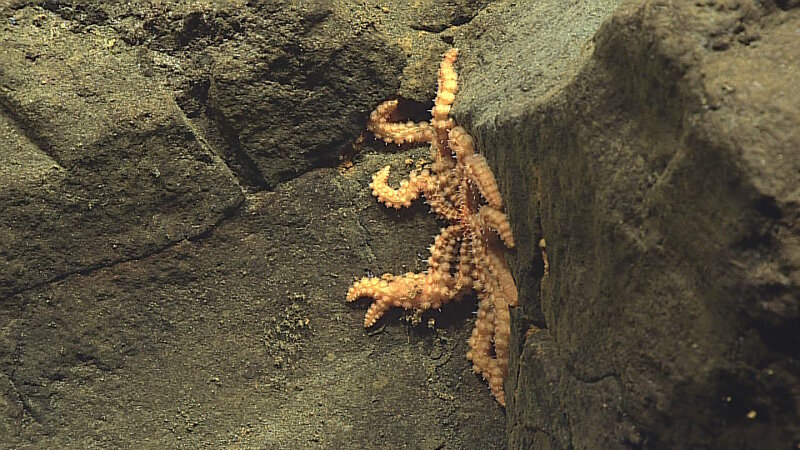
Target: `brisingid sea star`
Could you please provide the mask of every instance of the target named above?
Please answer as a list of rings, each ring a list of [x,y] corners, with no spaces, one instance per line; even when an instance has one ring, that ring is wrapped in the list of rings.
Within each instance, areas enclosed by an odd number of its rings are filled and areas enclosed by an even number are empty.
[[[379,105],[370,117],[368,128],[376,137],[395,144],[430,143],[433,162],[429,169],[411,172],[396,190],[388,186],[389,165],[374,174],[371,185],[374,196],[388,207],[407,207],[422,194],[438,217],[449,223],[434,240],[426,272],[363,278],[351,286],[347,294],[348,302],[364,296],[374,299],[365,316],[364,327],[372,327],[391,306],[422,310],[437,309],[475,289],[479,299],[478,315],[470,338],[467,356],[473,363],[473,369],[487,381],[494,396],[505,407],[504,381],[508,370],[508,350],[510,329],[509,306],[517,306],[517,289],[503,255],[503,245],[514,248],[514,239],[507,216],[502,212],[503,201],[494,176],[484,157],[476,153],[472,137],[449,116],[458,86],[454,63],[458,54],[457,48],[445,52],[438,74],[438,88],[430,123],[398,122],[391,121],[398,107],[398,100],[389,100]]]

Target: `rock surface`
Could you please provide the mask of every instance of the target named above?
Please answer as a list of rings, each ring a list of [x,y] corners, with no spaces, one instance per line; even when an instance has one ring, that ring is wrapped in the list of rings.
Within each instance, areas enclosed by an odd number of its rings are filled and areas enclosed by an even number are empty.
[[[495,449],[626,448],[793,448],[800,444],[800,213],[800,107],[791,92],[800,69],[798,2],[742,0],[670,2],[451,1],[195,1],[121,2],[14,0],[0,11],[0,236],[0,448],[350,448]],[[422,203],[397,213],[377,205],[368,188],[371,173],[390,163],[398,179],[427,149],[390,149],[360,137],[367,114],[379,101],[398,94],[421,119],[435,92],[436,69],[442,50],[461,47],[455,118],[470,130],[498,176],[519,247],[508,255],[522,295],[514,317],[507,413],[498,407],[465,358],[475,299],[421,317],[394,311],[374,331],[361,329],[365,304],[345,305],[346,287],[365,273],[419,271],[438,226]],[[539,241],[545,238],[547,267]]]
[[[366,153],[351,169],[332,167],[360,136],[369,110],[398,89],[404,57],[396,41],[375,29],[375,8],[346,2],[257,2],[164,2],[20,1],[0,7],[0,128],[6,141],[0,152],[0,398],[0,448],[352,448],[505,448],[504,415],[464,359],[474,301],[421,318],[394,313],[377,330],[363,331],[364,304],[347,305],[344,300],[348,284],[368,271],[422,270],[422,256],[439,227],[421,204],[400,214],[377,205],[367,186],[372,173],[389,162],[402,174],[405,158],[424,156],[426,149]],[[437,55],[427,67],[432,91]],[[285,35],[269,34],[277,23]]]
[[[364,116],[373,106],[396,92],[404,60],[399,48],[389,45],[382,36],[372,31],[371,21],[362,11],[343,2],[320,2],[300,4],[264,2],[248,11],[247,25],[239,35],[215,49],[208,96],[224,134],[238,158],[251,162],[257,173],[257,183],[269,188],[314,166],[335,164],[342,153],[350,148],[364,126]]]
[[[790,92],[800,70],[800,46],[793,45],[800,22],[800,9],[782,2],[626,2],[613,12],[587,46],[550,37],[558,27],[581,37],[586,18],[609,12],[538,1],[539,19],[503,13],[508,28],[486,28],[474,21],[464,37],[479,37],[465,53],[463,85],[455,117],[470,128],[500,174],[519,244],[515,266],[523,305],[516,319],[517,354],[512,363],[508,411],[509,448],[793,448],[800,443],[800,353],[800,150],[800,105]],[[538,242],[544,237],[549,265],[546,275]],[[536,29],[532,36],[513,32],[520,29]]]
[[[4,14],[0,42],[0,94],[1,122],[5,148],[0,157],[0,202],[3,212],[0,216],[0,298],[75,273],[154,253],[185,238],[197,236],[207,231],[242,203],[243,195],[228,167],[194,132],[171,96],[157,82],[141,75],[130,52],[114,51],[115,34],[101,29],[89,34],[74,33],[68,23],[50,14],[27,9]]]

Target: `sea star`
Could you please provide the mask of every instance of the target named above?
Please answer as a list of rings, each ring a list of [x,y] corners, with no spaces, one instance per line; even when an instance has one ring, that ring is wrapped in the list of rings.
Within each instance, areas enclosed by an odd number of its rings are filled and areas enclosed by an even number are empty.
[[[479,299],[478,315],[469,343],[467,358],[473,362],[473,369],[487,381],[494,396],[505,407],[504,381],[507,375],[510,326],[509,307],[517,305],[517,289],[504,257],[501,241],[509,248],[514,248],[514,239],[507,216],[502,212],[503,201],[494,176],[484,157],[475,153],[473,138],[449,116],[458,86],[454,63],[458,54],[457,48],[445,52],[438,74],[438,88],[430,123],[398,122],[391,121],[398,107],[398,100],[389,100],[379,105],[370,117],[368,128],[374,135],[388,143],[430,143],[433,162],[429,170],[414,171],[395,189],[388,186],[389,165],[376,173],[370,186],[374,196],[388,207],[400,208],[409,206],[422,193],[435,213],[451,224],[442,229],[431,248],[427,271],[400,275],[385,274],[378,278],[366,277],[354,283],[347,292],[347,302],[362,297],[374,298],[365,316],[364,327],[371,327],[393,306],[420,310],[437,309],[475,289]]]

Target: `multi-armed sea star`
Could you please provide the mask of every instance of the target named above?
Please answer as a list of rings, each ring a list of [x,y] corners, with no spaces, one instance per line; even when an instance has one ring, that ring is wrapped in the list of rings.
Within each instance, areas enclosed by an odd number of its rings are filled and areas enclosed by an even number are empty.
[[[439,70],[438,89],[430,123],[399,123],[390,121],[398,106],[397,99],[384,102],[371,114],[368,129],[377,137],[389,143],[430,143],[433,162],[429,170],[414,171],[395,189],[388,186],[389,165],[376,173],[370,186],[378,200],[390,208],[408,207],[421,193],[439,217],[451,223],[434,239],[426,273],[384,274],[380,278],[366,277],[354,283],[347,292],[347,301],[353,301],[360,297],[370,297],[374,299],[365,316],[364,327],[371,327],[392,306],[422,310],[435,309],[475,289],[479,298],[478,316],[469,343],[468,357],[473,363],[474,370],[486,379],[494,396],[501,405],[505,405],[504,382],[508,368],[508,350],[510,329],[509,306],[517,305],[517,289],[504,258],[500,239],[509,248],[514,247],[513,235],[506,215],[502,212],[503,202],[495,178],[484,157],[474,153],[474,139],[462,128],[456,125],[449,115],[458,87],[454,63],[458,54],[457,48],[445,53]]]

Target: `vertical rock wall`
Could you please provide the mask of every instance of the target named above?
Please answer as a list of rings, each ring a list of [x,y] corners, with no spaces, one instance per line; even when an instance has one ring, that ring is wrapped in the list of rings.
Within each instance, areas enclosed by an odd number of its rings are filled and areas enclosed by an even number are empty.
[[[472,89],[468,70],[457,112],[469,124],[499,173],[520,246],[514,260],[523,305],[516,314],[508,412],[510,448],[793,448],[800,438],[798,349],[800,345],[800,143],[800,106],[792,91],[800,70],[800,46],[796,45],[800,10],[784,2],[651,2],[626,2],[601,26],[594,39],[561,44],[557,25],[567,17],[583,18],[562,25],[580,37],[576,23],[591,21],[593,12],[579,6],[551,14],[559,5],[541,6],[540,29],[556,28],[555,38],[539,32],[517,37],[509,31],[502,45],[477,43],[465,66],[482,71]],[[546,274],[537,241],[545,238],[549,267]],[[485,92],[503,93],[502,100],[486,99]],[[479,64],[488,54],[498,64]]]

